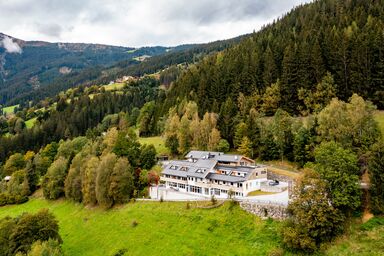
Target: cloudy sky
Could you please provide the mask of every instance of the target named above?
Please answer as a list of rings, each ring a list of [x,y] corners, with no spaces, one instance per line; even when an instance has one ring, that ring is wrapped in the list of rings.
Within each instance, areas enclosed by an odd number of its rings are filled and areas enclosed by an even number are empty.
[[[41,40],[50,41],[99,43],[128,46],[163,45],[170,46],[185,43],[197,43],[229,38],[257,30],[263,25],[287,12],[293,7],[310,0],[63,0],[0,0],[0,32],[25,40]]]

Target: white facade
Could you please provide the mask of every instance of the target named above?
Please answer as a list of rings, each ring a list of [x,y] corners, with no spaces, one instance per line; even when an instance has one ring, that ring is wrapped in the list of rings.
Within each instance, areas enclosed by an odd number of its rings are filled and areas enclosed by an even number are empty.
[[[161,177],[161,181],[165,183],[166,188],[171,188],[183,192],[209,197],[213,195],[218,198],[229,198],[228,191],[233,191],[232,196],[237,197],[244,197],[251,191],[260,190],[261,182],[267,181],[267,171],[266,166],[254,165],[254,161],[239,155],[228,155],[218,152],[213,153],[200,151],[192,151],[187,156],[187,160],[177,161],[172,161],[164,167]],[[197,157],[189,157],[191,156],[199,156]]]

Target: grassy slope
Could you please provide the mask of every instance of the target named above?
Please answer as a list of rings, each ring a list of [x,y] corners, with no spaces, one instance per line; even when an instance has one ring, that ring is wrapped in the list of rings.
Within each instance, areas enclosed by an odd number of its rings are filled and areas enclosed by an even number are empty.
[[[3,108],[3,113],[5,114],[9,114],[13,113],[15,108],[19,106],[18,105],[15,105],[11,106]]]
[[[25,123],[27,128],[32,128],[35,123],[37,119],[38,118],[34,118],[27,120]]]
[[[147,138],[141,137],[139,138],[139,142],[142,144],[150,144],[154,145],[158,154],[169,154],[169,150],[166,148],[164,138],[160,137],[161,136],[158,136],[154,137],[145,137]]]
[[[356,223],[351,226],[347,234],[337,239],[330,248],[326,251],[326,255],[339,256],[345,255],[374,256],[379,256],[384,255],[384,225],[378,225],[368,230],[363,230],[359,227],[366,225],[368,223],[361,225]],[[381,220],[384,222],[384,218],[382,216]]]
[[[104,85],[106,91],[117,90],[119,90],[123,88],[124,87],[124,83],[112,83],[114,84]]]
[[[279,223],[262,221],[258,218],[243,211],[237,206],[230,210],[228,204],[215,209],[186,209],[186,203],[178,203],[140,202],[126,205],[118,209],[107,211],[99,209],[87,209],[80,205],[65,201],[59,201],[51,202],[40,199],[33,199],[27,203],[17,206],[9,206],[0,208],[0,218],[7,215],[16,216],[24,212],[35,212],[41,208],[49,208],[59,220],[60,228],[60,233],[64,241],[63,247],[66,255],[111,255],[120,249],[126,248],[129,255],[265,255],[279,245],[279,238],[277,234]],[[139,224],[135,227],[131,226],[134,220]]]

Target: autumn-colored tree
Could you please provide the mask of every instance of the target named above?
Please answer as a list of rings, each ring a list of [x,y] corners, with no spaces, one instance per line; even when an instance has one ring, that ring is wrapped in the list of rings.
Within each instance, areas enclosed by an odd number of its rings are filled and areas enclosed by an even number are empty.
[[[332,204],[332,200],[329,194],[326,182],[320,178],[320,175],[315,172],[310,170],[306,170],[303,176],[296,185],[292,196],[292,200],[288,207],[291,217],[286,223],[282,231],[283,240],[286,246],[292,249],[311,253],[316,250],[323,243],[331,240],[343,230],[343,224],[345,217],[339,209]]]

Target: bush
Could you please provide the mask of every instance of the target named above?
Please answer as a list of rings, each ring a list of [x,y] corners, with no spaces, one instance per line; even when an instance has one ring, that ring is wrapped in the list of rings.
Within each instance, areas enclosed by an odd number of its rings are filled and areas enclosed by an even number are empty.
[[[28,253],[27,256],[47,256],[45,255],[54,256],[60,256],[64,255],[61,248],[60,243],[59,241],[50,239],[47,241],[43,241],[45,242],[38,241],[34,243],[31,247],[31,249]]]
[[[14,255],[18,253],[24,254],[28,252],[31,248],[34,249],[33,244],[36,243],[35,245],[37,252],[45,250],[49,252],[48,248],[54,245],[56,242],[49,242],[43,245],[44,241],[52,239],[57,241],[57,244],[62,242],[61,238],[58,232],[59,227],[57,222],[53,215],[48,210],[44,209],[35,214],[28,214],[26,213],[13,219],[9,217],[0,220],[0,255]],[[47,253],[45,254],[31,254],[34,255],[58,255],[60,254]],[[41,241],[40,245],[37,241]]]
[[[131,224],[132,227],[136,227],[139,223],[135,220],[133,220]]]
[[[212,205],[216,205],[217,204],[217,200],[213,194],[211,197],[211,201]]]
[[[268,254],[268,256],[283,256],[284,254],[284,250],[280,248],[275,248],[271,250]]]
[[[11,195],[7,193],[0,193],[0,206],[10,205],[15,204],[21,204],[26,202],[30,199],[26,196],[18,195]]]
[[[122,256],[126,254],[127,251],[128,253],[128,250],[124,248],[123,249],[119,249],[113,256]]]

